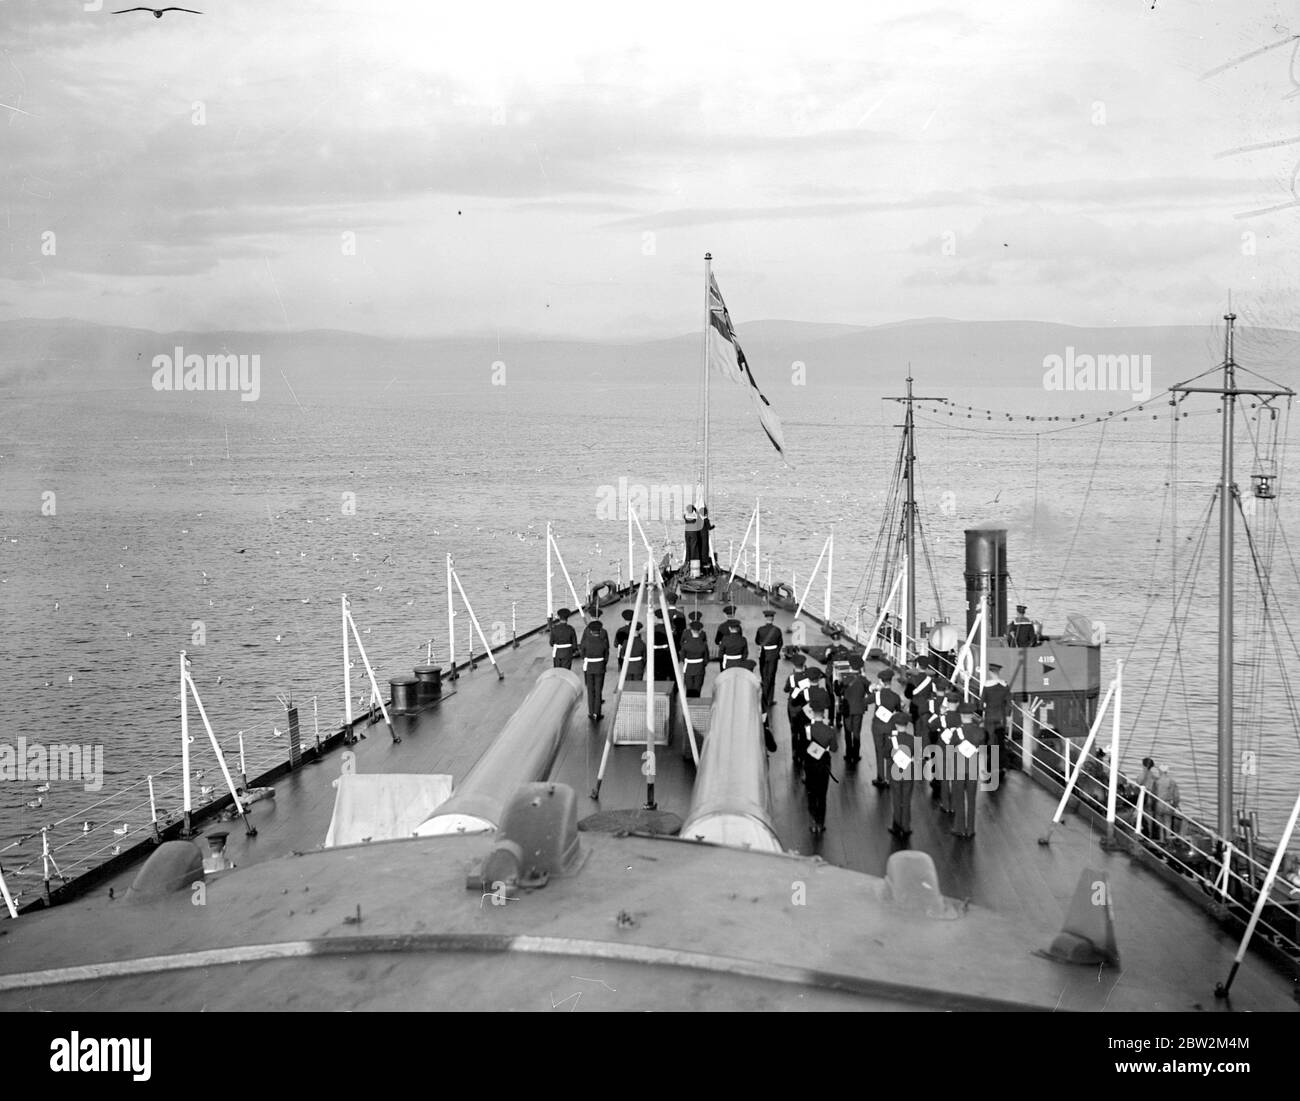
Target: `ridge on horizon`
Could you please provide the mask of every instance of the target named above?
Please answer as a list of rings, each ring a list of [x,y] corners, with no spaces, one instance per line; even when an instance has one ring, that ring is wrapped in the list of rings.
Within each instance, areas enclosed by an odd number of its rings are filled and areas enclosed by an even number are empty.
[[[73,318],[18,317],[0,320],[0,329],[13,329],[25,326],[52,329],[62,328],[144,334],[161,338],[186,334],[203,336],[237,334],[275,338],[331,336],[405,344],[490,340],[504,340],[548,344],[572,343],[607,346],[637,346],[699,339],[699,331],[681,331],[667,335],[628,338],[592,337],[579,334],[551,334],[512,328],[414,335],[388,334],[333,327],[320,327],[297,329],[183,328],[159,330]],[[740,337],[760,340],[789,338],[797,332],[800,339],[825,340],[885,330],[927,325],[990,326],[1039,326],[1086,331],[1167,331],[1204,328],[1205,323],[1084,325],[1061,321],[1026,318],[965,319],[938,315],[869,324],[811,321],[783,318],[768,318],[736,323]],[[1270,331],[1300,333],[1300,329],[1265,326]],[[1256,327],[1239,323],[1238,331]]]

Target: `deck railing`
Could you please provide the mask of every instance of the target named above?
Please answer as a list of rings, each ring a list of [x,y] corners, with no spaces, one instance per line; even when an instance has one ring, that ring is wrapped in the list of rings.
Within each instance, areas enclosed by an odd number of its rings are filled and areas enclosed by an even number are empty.
[[[1114,841],[1153,865],[1162,865],[1182,880],[1220,918],[1233,917],[1245,923],[1263,887],[1274,851],[1267,843],[1255,838],[1253,854],[1238,838],[1225,843],[1214,828],[1177,806],[1169,803],[1118,769],[1116,811],[1113,823],[1106,822],[1110,763],[1090,754],[1080,773],[1069,808],[1080,811],[1109,830]],[[1003,748],[1023,770],[1062,792],[1078,764],[1078,752],[1067,737],[1027,716],[1018,704],[1009,716],[1007,738]],[[1255,934],[1300,963],[1300,885],[1294,880],[1296,860],[1287,857],[1270,893]]]

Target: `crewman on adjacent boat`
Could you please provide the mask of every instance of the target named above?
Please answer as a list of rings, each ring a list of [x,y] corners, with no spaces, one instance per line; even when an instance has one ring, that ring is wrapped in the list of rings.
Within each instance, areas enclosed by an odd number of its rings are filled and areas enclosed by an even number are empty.
[[[872,717],[871,722],[877,774],[871,783],[878,788],[886,788],[889,784],[888,767],[889,761],[888,740],[895,714],[901,709],[902,701],[893,687],[894,671],[886,667],[880,674],[878,683],[872,693]]]
[[[772,608],[763,611],[766,622],[757,628],[755,642],[758,649],[759,667],[762,686],[762,705],[765,710],[772,706],[774,694],[775,679],[784,638],[782,630],[774,624],[775,612]]]
[[[916,748],[913,734],[914,728],[906,710],[899,710],[895,715],[888,737],[888,749],[890,756],[890,788],[892,815],[891,833],[900,838],[911,836],[911,806],[919,763],[916,759]]]
[[[673,644],[680,654],[682,646],[682,637],[686,632],[686,614],[677,605],[677,595],[674,591],[666,594],[668,598],[668,621],[673,633]]]
[[[816,712],[809,728],[805,756],[804,771],[809,811],[813,821],[811,828],[814,834],[825,833],[826,801],[827,791],[831,775],[832,754],[838,750],[838,740],[835,728],[828,722],[826,712]],[[829,695],[821,688],[822,695]]]
[[[989,675],[983,686],[982,699],[984,710],[984,727],[992,764],[995,764],[1000,778],[1006,774],[1006,743],[1007,727],[1011,698],[1010,688],[1001,677],[1002,665],[991,662],[988,667]]]
[[[748,658],[748,644],[741,631],[741,626],[738,621],[731,620],[727,632],[722,638],[718,645],[721,668],[724,670]]]
[[[708,642],[703,630],[702,615],[699,611],[693,611],[689,617],[689,628],[683,639],[680,652],[683,663],[684,682],[687,698],[696,698],[700,696],[710,655]]]
[[[970,838],[974,836],[975,810],[980,781],[980,749],[985,743],[984,725],[978,711],[962,711],[958,708],[961,718],[954,732],[953,741],[956,751],[952,756],[956,771],[951,782],[954,805],[954,818],[952,833],[959,837]]]
[[[732,625],[739,629],[743,629],[739,620],[735,618],[737,608],[733,605],[728,604],[723,609],[724,620],[715,631],[714,645],[719,646],[726,635],[730,632]]]
[[[842,697],[846,739],[845,756],[845,769],[855,769],[861,757],[861,727],[870,697],[868,682],[859,665],[858,669],[851,668],[843,682]]]
[[[553,658],[553,667],[569,669],[577,647],[578,639],[575,629],[567,622],[573,611],[562,607],[555,612],[559,623],[552,623],[550,634]]]
[[[806,658],[802,653],[795,653],[791,659],[794,668],[785,681],[784,691],[790,696],[787,705],[787,714],[791,735],[792,767],[794,773],[798,774],[804,763],[808,721],[804,711],[807,701],[807,693],[812,683],[805,670]]]
[[[644,625],[638,621],[635,626],[635,630],[629,644],[630,648],[630,656],[628,660],[628,670],[627,679],[631,681],[643,681],[647,662],[647,652],[644,634]]]
[[[1009,647],[1024,648],[1037,645],[1039,640],[1039,632],[1034,621],[1027,616],[1027,606],[1019,603],[1016,607],[1017,614],[1008,627],[1006,636]]]
[[[602,707],[603,686],[610,646],[608,636],[602,623],[600,610],[596,609],[592,612],[581,641],[580,650],[583,661],[583,670],[587,693],[589,719],[599,721],[603,716]]]

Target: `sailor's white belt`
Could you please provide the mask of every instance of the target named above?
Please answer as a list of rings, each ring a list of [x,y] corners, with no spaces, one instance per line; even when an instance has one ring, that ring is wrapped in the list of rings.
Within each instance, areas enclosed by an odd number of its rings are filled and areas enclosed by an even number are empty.
[[[762,648],[764,651],[779,650],[779,644],[774,644],[772,645],[763,645]]]
[[[553,651],[561,649],[571,649],[574,644],[569,644],[553,644]]]
[[[591,664],[596,663],[603,665],[605,658],[599,657],[584,657],[583,662],[583,667],[584,671],[588,669]]]
[[[808,755],[814,760],[819,760],[827,753],[827,749],[814,740],[811,740],[808,745],[807,750]]]
[[[739,655],[723,655],[723,665],[726,666],[728,662],[743,660]]]
[[[685,664],[689,665],[702,663],[706,660],[703,658],[685,658]]]

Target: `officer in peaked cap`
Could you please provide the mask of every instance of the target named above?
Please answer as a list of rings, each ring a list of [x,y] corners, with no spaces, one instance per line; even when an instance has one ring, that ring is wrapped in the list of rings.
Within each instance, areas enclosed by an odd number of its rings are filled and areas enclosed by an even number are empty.
[[[888,741],[895,715],[902,708],[902,701],[893,686],[893,669],[887,668],[881,672],[879,682],[873,691],[868,705],[871,709],[871,727],[878,774],[871,784],[878,788],[887,788],[889,784],[889,748]]]
[[[763,612],[766,622],[757,628],[755,642],[758,648],[759,669],[762,685],[762,704],[765,710],[771,707],[773,702],[775,678],[779,662],[781,649],[784,639],[783,632],[774,624],[775,610],[768,609]]]
[[[602,706],[603,685],[609,652],[609,640],[598,608],[593,610],[581,640],[580,651],[583,661],[583,671],[587,693],[589,716],[593,721],[598,721],[603,717]]]
[[[552,624],[550,634],[553,658],[553,667],[569,669],[577,648],[578,638],[575,630],[567,621],[573,613],[569,609],[562,607],[555,613],[559,622]]]
[[[737,628],[741,627],[739,622],[735,617],[737,608],[733,605],[729,604],[723,608],[723,613],[726,618],[715,631],[714,645],[719,646],[722,640],[728,633],[732,624],[735,624]]]
[[[1007,725],[1012,692],[1001,676],[1002,666],[992,662],[988,666],[989,676],[983,687],[982,696],[984,707],[984,728],[986,736],[986,744],[992,747],[988,752],[995,759],[1000,778],[1005,775],[1006,764],[1005,760]]]
[[[807,693],[811,685],[811,680],[805,671],[806,659],[802,653],[796,652],[790,659],[794,668],[787,678],[784,689],[789,696],[787,707],[787,714],[791,735],[792,769],[796,776],[803,766],[807,733],[807,716],[804,710],[808,699]]]
[[[708,642],[703,630],[701,612],[691,612],[689,619],[689,629],[684,637],[679,651],[683,664],[684,685],[687,698],[696,698],[700,696],[710,654]]]

